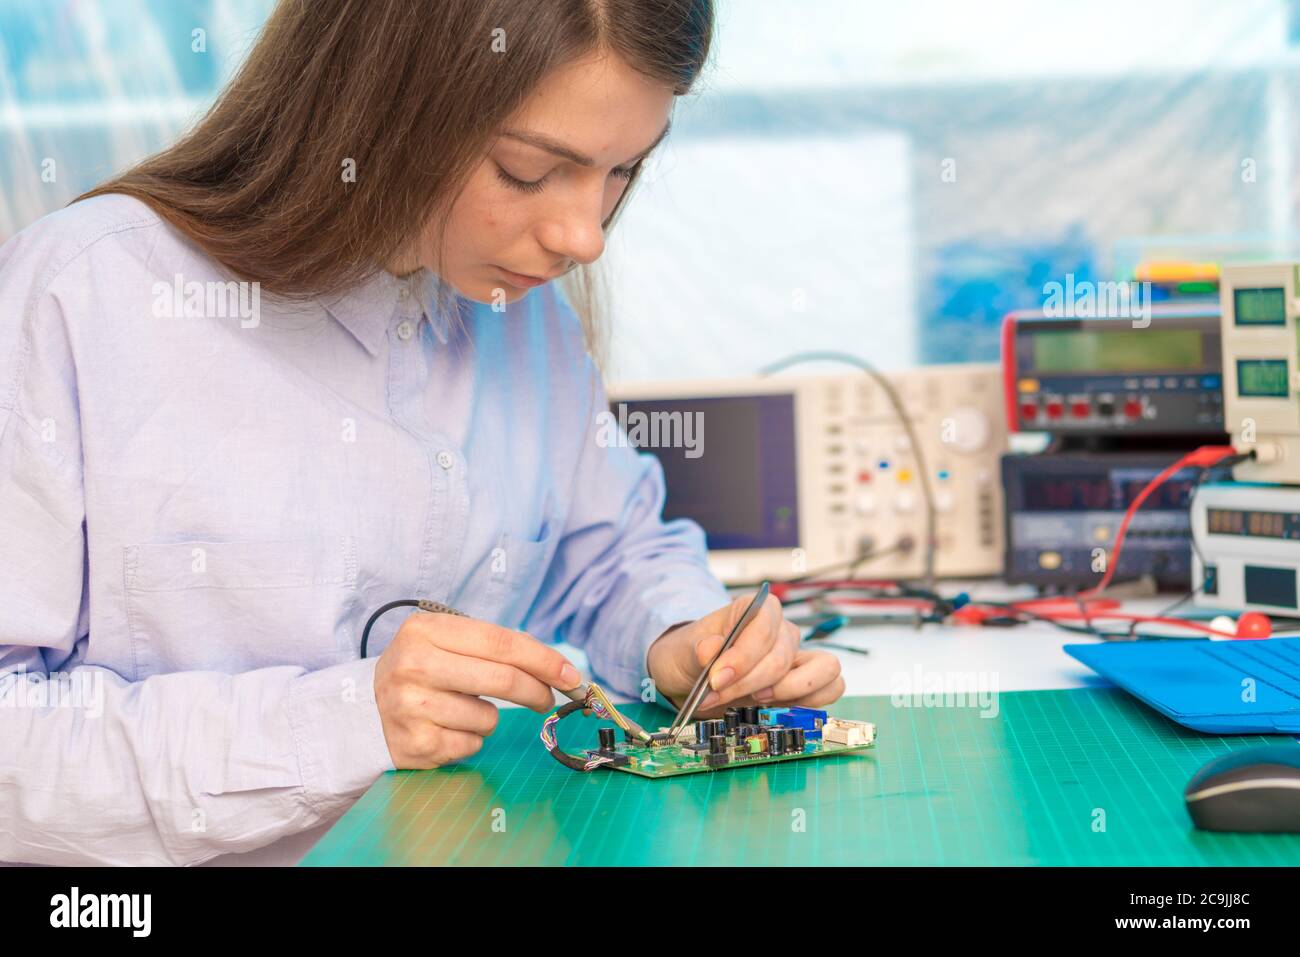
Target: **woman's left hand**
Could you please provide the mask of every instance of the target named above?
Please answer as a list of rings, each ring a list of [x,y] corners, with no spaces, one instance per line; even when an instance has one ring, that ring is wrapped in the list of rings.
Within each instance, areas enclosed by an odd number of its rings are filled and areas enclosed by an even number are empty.
[[[696,716],[712,716],[735,704],[755,704],[766,707],[797,705],[815,707],[828,704],[841,697],[845,689],[838,659],[828,652],[800,649],[801,629],[784,619],[781,602],[770,594],[758,613],[711,669],[709,687]],[[723,644],[726,635],[743,614],[754,596],[746,595],[699,619],[668,630],[655,641],[647,656],[648,671],[658,691],[681,705],[699,674]]]

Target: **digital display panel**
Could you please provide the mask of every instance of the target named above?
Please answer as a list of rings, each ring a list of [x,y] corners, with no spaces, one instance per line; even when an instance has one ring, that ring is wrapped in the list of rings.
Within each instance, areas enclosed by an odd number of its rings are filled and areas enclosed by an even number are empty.
[[[776,395],[640,400],[611,403],[611,413],[618,418],[632,445],[657,457],[663,468],[667,493],[662,519],[687,518],[702,526],[711,550],[799,547],[797,468],[794,395]],[[693,438],[693,442],[673,441],[674,436]]]
[[[1034,370],[1040,372],[1134,372],[1203,369],[1205,360],[1202,333],[1195,329],[1137,329],[1126,327],[1113,330],[1069,330],[1036,332],[1032,338]]]
[[[1290,395],[1289,385],[1288,362],[1284,359],[1252,359],[1248,360],[1237,360],[1237,392],[1240,397],[1271,397],[1286,398]]]
[[[1239,288],[1234,290],[1234,320],[1236,325],[1285,325],[1286,319],[1285,291],[1281,288],[1269,287],[1267,288]]]
[[[1245,565],[1243,569],[1244,592],[1247,603],[1293,609],[1297,607],[1297,576],[1295,568]]]
[[[1023,510],[1033,512],[1062,511],[1124,511],[1150,479],[1159,472],[1159,468],[1114,470],[1111,474],[1059,475],[1024,475],[1021,480],[1023,496]],[[1196,472],[1185,470],[1177,473],[1156,490],[1143,504],[1142,511],[1186,511],[1196,484]]]
[[[1300,539],[1300,514],[1289,512],[1211,508],[1207,512],[1207,531],[1212,534],[1283,539]]]

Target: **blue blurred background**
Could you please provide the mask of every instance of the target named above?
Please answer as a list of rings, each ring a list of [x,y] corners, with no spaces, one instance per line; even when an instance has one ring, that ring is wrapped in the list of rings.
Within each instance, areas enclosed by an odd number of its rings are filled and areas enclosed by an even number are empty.
[[[1044,283],[1073,273],[1077,279],[1130,278],[1136,262],[1154,256],[1212,260],[1294,255],[1300,7],[1298,0],[1099,0],[1086,4],[1039,0],[911,0],[719,0],[719,34],[712,67],[696,94],[679,104],[673,135],[653,161],[602,262],[611,286],[615,331],[610,372],[619,379],[745,373],[797,349],[848,348],[886,367],[996,358],[998,319],[1009,309],[1040,305]],[[172,138],[203,110],[254,39],[273,0],[0,0],[0,240]]]

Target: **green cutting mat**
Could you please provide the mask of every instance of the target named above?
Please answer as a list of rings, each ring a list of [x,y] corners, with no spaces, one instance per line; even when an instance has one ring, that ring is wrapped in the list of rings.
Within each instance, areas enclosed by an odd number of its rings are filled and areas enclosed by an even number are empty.
[[[576,774],[553,760],[537,739],[542,717],[522,709],[503,709],[499,728],[478,755],[461,765],[438,770],[386,773],[304,858],[307,865],[1120,865],[1300,865],[1300,835],[1230,835],[1194,831],[1180,797],[1187,780],[1204,762],[1231,749],[1289,740],[1262,736],[1210,737],[1184,730],[1117,689],[1001,693],[997,717],[983,718],[976,709],[891,707],[889,697],[845,698],[828,709],[832,715],[877,723],[877,746],[867,753],[652,780],[606,770]],[[570,752],[595,744],[598,721],[574,716],[560,725],[560,743]],[[668,713],[643,704],[626,710],[645,725],[667,723]]]

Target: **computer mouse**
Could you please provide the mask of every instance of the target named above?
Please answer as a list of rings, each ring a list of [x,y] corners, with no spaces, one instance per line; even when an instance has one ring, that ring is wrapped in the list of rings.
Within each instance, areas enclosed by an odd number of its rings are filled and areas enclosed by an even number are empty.
[[[1184,792],[1187,809],[1196,827],[1212,831],[1243,832],[1300,832],[1300,745],[1276,745],[1234,751],[1210,761],[1194,775]]]

